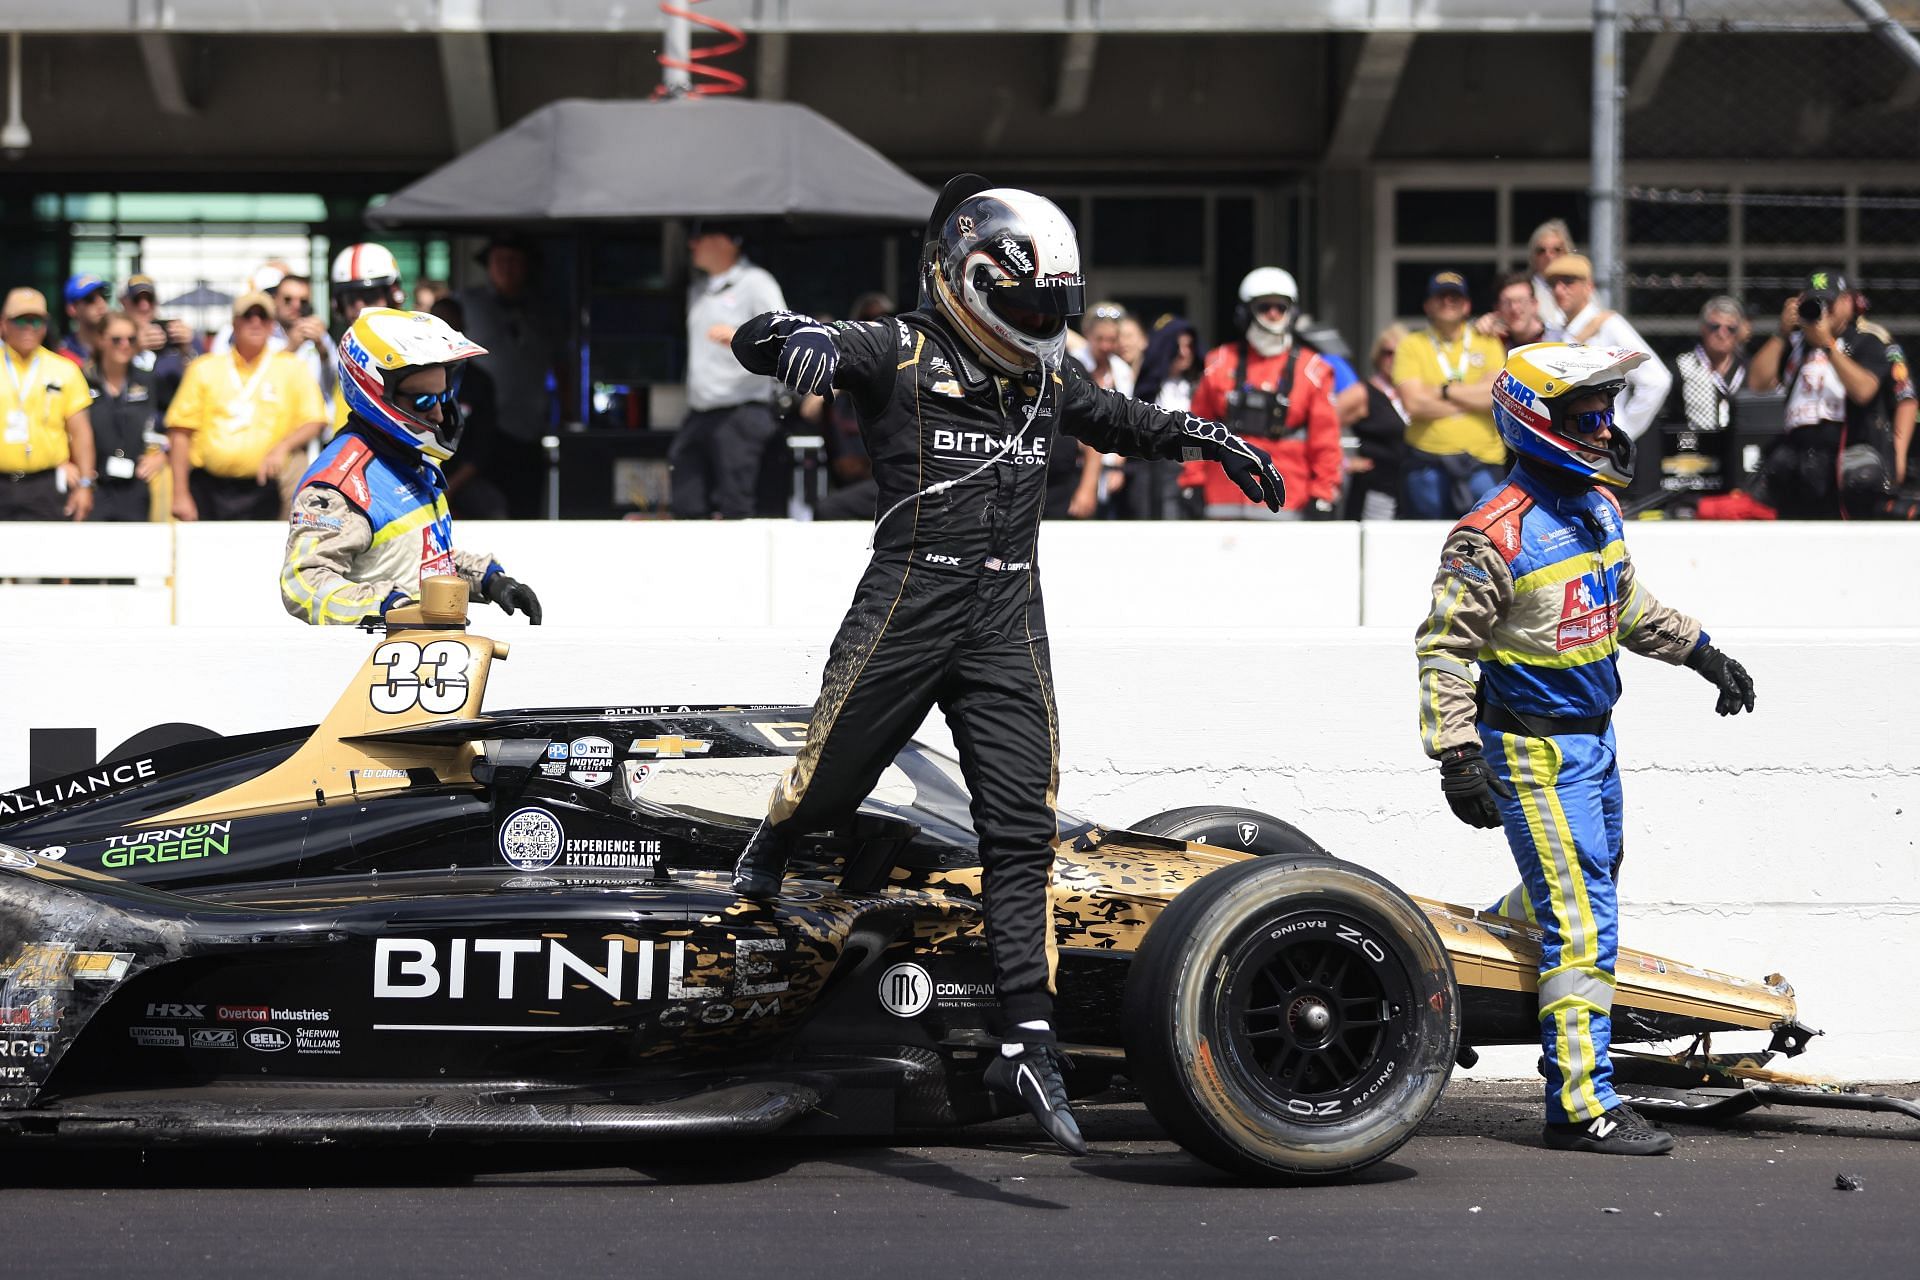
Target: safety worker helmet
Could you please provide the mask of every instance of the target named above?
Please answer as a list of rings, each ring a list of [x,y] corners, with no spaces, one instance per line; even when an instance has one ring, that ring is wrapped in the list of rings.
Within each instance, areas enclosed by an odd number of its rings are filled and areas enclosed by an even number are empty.
[[[1065,214],[1051,201],[1027,191],[1010,188],[990,188],[958,201],[947,214],[928,262],[930,300],[988,365],[1016,377],[1045,367],[1058,368],[1064,355],[1067,320],[1083,312],[1085,289],[1076,234]]]
[[[1626,385],[1626,374],[1649,358],[1646,352],[1559,342],[1523,345],[1511,351],[1492,388],[1492,413],[1503,440],[1520,457],[1586,481],[1625,487],[1633,476],[1633,440],[1615,425],[1614,401]],[[1605,406],[1574,413],[1569,406],[1597,393],[1605,397]],[[1587,438],[1604,426],[1610,429],[1608,442],[1598,446]]]
[[[379,307],[398,307],[403,300],[398,263],[387,248],[377,243],[367,242],[347,246],[334,257],[330,274],[330,294],[332,306],[345,319],[347,303],[356,301]]]
[[[392,440],[433,461],[444,461],[455,451],[462,422],[458,396],[463,362],[486,353],[484,349],[432,314],[375,307],[362,312],[341,339],[338,349],[341,394],[348,413]],[[440,393],[402,393],[398,387],[408,376],[436,365],[447,369],[447,388]],[[428,415],[436,403],[441,411],[439,422]]]

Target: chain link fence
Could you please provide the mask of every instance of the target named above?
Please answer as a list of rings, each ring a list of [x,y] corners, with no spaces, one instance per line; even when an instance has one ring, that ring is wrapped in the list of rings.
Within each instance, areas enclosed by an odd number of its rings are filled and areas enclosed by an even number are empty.
[[[1701,304],[1725,293],[1746,303],[1756,333],[1768,332],[1785,298],[1802,288],[1810,270],[1840,270],[1867,295],[1872,318],[1910,342],[1920,337],[1920,68],[1846,0],[1621,0],[1623,114],[1623,261],[1626,312],[1664,356],[1691,345]],[[1920,25],[1920,0],[1894,0],[1885,10],[1909,29]]]

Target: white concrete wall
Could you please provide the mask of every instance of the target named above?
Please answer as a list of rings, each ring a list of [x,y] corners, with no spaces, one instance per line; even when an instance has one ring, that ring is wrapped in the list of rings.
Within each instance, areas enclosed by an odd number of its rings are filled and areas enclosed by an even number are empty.
[[[1797,985],[1805,1020],[1830,1032],[1801,1063],[1808,1069],[1864,1078],[1920,1078],[1920,1005],[1906,968],[1920,941],[1920,705],[1920,633],[1730,629],[1716,637],[1754,672],[1760,708],[1754,717],[1716,718],[1710,689],[1695,673],[1629,657],[1619,730],[1629,806],[1624,942],[1743,975],[1783,972]],[[1515,878],[1500,836],[1463,827],[1447,811],[1416,741],[1409,637],[1398,629],[1105,627],[1106,610],[1055,607],[1055,661],[1063,726],[1063,807],[1120,825],[1176,805],[1221,800],[1292,819],[1333,850],[1380,870],[1411,891],[1473,904],[1492,902]],[[271,626],[180,627],[150,631],[0,627],[0,669],[12,673],[0,719],[0,782],[25,782],[29,727],[97,726],[103,750],[151,724],[181,719],[231,733],[319,719],[370,643],[359,633],[299,631],[283,620]],[[623,628],[552,628],[516,634],[512,660],[496,666],[489,706],[700,701],[811,701],[839,605],[821,605],[825,623],[741,631],[683,609]],[[694,564],[653,571],[612,574],[618,612],[638,620],[649,583],[693,574]],[[821,592],[848,580],[843,557],[820,565]],[[1523,1075],[1530,1058],[1514,1053],[1493,1059],[1496,1068]],[[1138,583],[1133,608],[1151,610],[1158,588]],[[720,537],[752,539],[752,528],[732,527]],[[519,631],[487,621],[485,634]]]
[[[1054,618],[1127,628],[1193,624],[1223,630],[1367,625],[1410,630],[1421,617],[1446,526],[1438,524],[1062,523],[1043,532],[1045,576]],[[866,526],[775,521],[687,522],[475,522],[459,526],[461,546],[493,553],[512,573],[537,587],[554,627],[833,627],[865,562]],[[1655,593],[1719,627],[1920,627],[1920,525],[1639,523],[1628,534],[1641,575]],[[282,625],[277,580],[286,531],[278,524],[230,524],[101,526],[15,525],[0,536],[0,626],[52,615],[113,619],[123,625]],[[4,584],[7,578],[134,578],[134,585],[32,589]]]

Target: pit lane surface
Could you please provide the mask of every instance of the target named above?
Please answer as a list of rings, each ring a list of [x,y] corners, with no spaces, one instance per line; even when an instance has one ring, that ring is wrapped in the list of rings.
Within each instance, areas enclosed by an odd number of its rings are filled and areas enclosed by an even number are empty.
[[[1718,1276],[1912,1274],[1920,1238],[1920,1126],[1900,1117],[1772,1111],[1719,1130],[1677,1125],[1678,1155],[1665,1159],[1614,1159],[1547,1152],[1538,1146],[1537,1096],[1528,1086],[1456,1082],[1426,1127],[1392,1159],[1347,1185],[1268,1190],[1237,1186],[1167,1143],[1138,1103],[1107,1103],[1082,1109],[1097,1156],[1073,1161],[1029,1140],[1029,1127],[1010,1122],[893,1147],[847,1141],[381,1152],[306,1151],[139,1155],[8,1150],[0,1177],[7,1275],[408,1276],[893,1276],[1438,1275],[1485,1267],[1506,1275],[1595,1273]],[[1861,1191],[1835,1190],[1836,1173],[1858,1177]]]

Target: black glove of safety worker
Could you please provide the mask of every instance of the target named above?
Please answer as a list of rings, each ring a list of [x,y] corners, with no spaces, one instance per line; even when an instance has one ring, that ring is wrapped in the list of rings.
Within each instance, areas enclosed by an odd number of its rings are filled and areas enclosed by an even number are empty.
[[[1225,426],[1189,415],[1185,435],[1202,457],[1218,463],[1252,502],[1264,502],[1273,512],[1281,510],[1285,502],[1285,484],[1268,453],[1228,430]]]
[[[829,329],[817,324],[801,327],[788,336],[776,361],[775,372],[779,380],[800,395],[830,395],[837,363],[837,347]]]
[[[1736,714],[1743,708],[1750,713],[1755,709],[1755,693],[1753,681],[1742,665],[1710,644],[1704,644],[1696,648],[1685,660],[1685,665],[1697,671],[1720,690],[1715,709],[1721,717]]]
[[[1443,794],[1457,818],[1469,825],[1488,829],[1499,828],[1502,824],[1494,797],[1513,799],[1513,789],[1494,773],[1477,746],[1460,746],[1445,751],[1440,757]]]
[[[543,613],[539,600],[531,588],[501,572],[487,579],[484,588],[484,597],[510,615],[517,611],[526,614],[531,624],[542,625]]]

